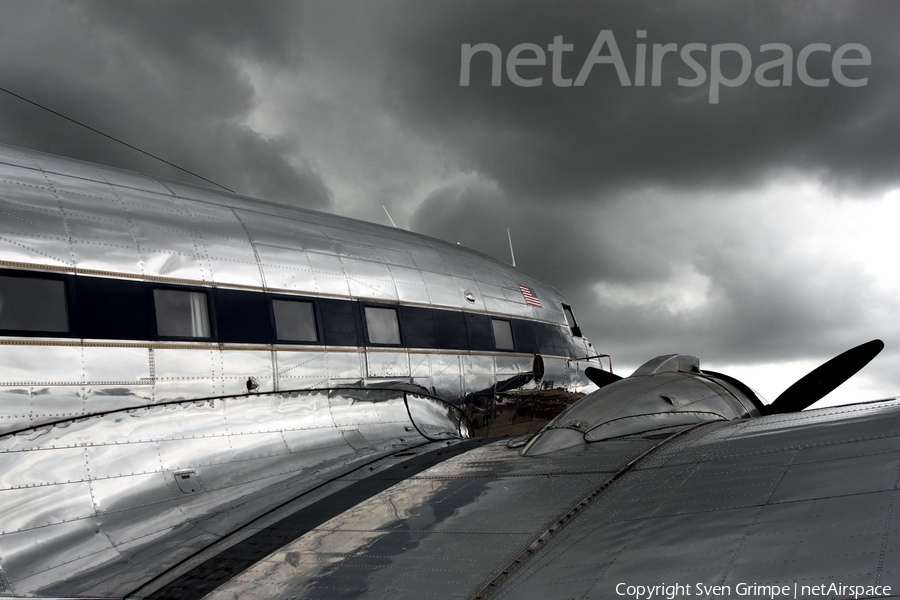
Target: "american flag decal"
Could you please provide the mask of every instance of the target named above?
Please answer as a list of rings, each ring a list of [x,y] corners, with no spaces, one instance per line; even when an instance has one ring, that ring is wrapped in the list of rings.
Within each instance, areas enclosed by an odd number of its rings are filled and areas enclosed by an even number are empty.
[[[542,308],[542,305],[540,301],[537,297],[533,289],[527,286],[519,284],[519,288],[523,295],[527,305]]]

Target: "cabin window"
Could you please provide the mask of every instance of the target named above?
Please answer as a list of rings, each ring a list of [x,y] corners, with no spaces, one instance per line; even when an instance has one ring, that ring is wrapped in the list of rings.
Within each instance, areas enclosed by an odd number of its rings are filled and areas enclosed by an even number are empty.
[[[0,276],[0,329],[20,331],[65,333],[69,331],[69,326],[66,295],[66,284],[63,280],[25,277]]]
[[[492,324],[495,346],[495,348],[503,350],[510,350],[514,349],[513,336],[512,337],[511,325],[509,321],[497,319],[492,319]]]
[[[318,338],[313,303],[308,301],[298,301],[274,299],[272,303],[275,319],[277,339],[282,341],[317,342]]]
[[[398,345],[401,343],[398,319],[396,309],[390,308],[382,308],[367,306],[365,309],[365,313],[369,342],[375,344],[387,344]]]
[[[566,320],[569,327],[573,335],[577,337],[581,337],[581,332],[578,326],[573,313],[570,307],[566,305],[562,305]]]
[[[157,328],[158,335],[165,337],[194,338],[211,338],[209,319],[207,296],[206,292],[199,292],[165,289],[154,289],[154,294]]]

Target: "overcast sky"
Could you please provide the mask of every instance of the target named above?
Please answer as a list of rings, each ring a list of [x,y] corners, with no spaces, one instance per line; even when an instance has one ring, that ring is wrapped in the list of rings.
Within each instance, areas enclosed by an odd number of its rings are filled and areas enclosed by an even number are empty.
[[[512,232],[518,266],[558,288],[570,299],[584,331],[623,375],[660,353],[698,354],[702,366],[736,375],[771,399],[809,369],[850,347],[879,336],[887,349],[829,402],[864,400],[900,394],[900,279],[896,231],[900,222],[900,42],[900,4],[891,0],[863,2],[441,2],[66,2],[6,0],[0,7],[0,85],[245,194],[388,224],[382,204],[401,227],[469,246],[508,261],[507,226]],[[190,177],[4,94],[0,94],[0,142],[175,178]],[[491,44],[500,52],[499,85],[494,85],[491,49],[464,60],[464,45]],[[791,62],[757,74],[758,67],[788,54]],[[646,54],[642,86],[638,65],[642,47]],[[465,63],[469,65],[469,85],[460,85]],[[654,59],[655,46],[675,49]]]

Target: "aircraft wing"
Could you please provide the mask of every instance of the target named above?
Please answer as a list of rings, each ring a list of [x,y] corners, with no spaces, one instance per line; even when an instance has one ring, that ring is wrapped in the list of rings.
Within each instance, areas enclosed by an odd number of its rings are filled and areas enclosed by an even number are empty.
[[[406,478],[396,476],[403,466],[395,461],[391,484],[297,534],[298,520],[316,518],[303,510],[231,548],[232,559],[222,558],[140,596],[197,597],[218,585],[207,598],[566,598],[763,597],[832,598],[896,596],[900,587],[900,509],[897,496],[900,473],[900,401],[895,399],[857,405],[675,427],[529,456],[507,440],[488,442],[469,440],[443,460],[429,450],[434,465]],[[267,536],[294,540],[264,555],[256,549]],[[428,457],[423,448],[410,464]]]

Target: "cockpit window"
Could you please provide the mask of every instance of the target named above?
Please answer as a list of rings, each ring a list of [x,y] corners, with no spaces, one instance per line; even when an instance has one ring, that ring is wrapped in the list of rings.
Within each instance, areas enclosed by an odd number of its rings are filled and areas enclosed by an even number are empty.
[[[398,345],[401,343],[398,319],[396,310],[392,308],[382,308],[366,306],[365,310],[366,324],[370,343],[377,344],[385,344]]]
[[[562,305],[566,320],[569,327],[573,335],[577,337],[581,337],[581,332],[578,326],[573,313],[570,307],[566,305]]]
[[[0,328],[5,330],[64,333],[69,331],[66,295],[66,284],[63,280],[25,277],[0,276]]]
[[[497,319],[492,319],[492,324],[495,346],[497,349],[506,350],[510,350],[514,349],[514,345],[513,340],[510,322],[505,320]]]
[[[314,342],[318,340],[313,303],[308,301],[298,301],[274,299],[272,303],[275,317],[277,339],[285,341],[301,341]]]
[[[158,335],[165,337],[196,338],[207,338],[211,337],[206,293],[166,289],[154,289],[154,296]]]

